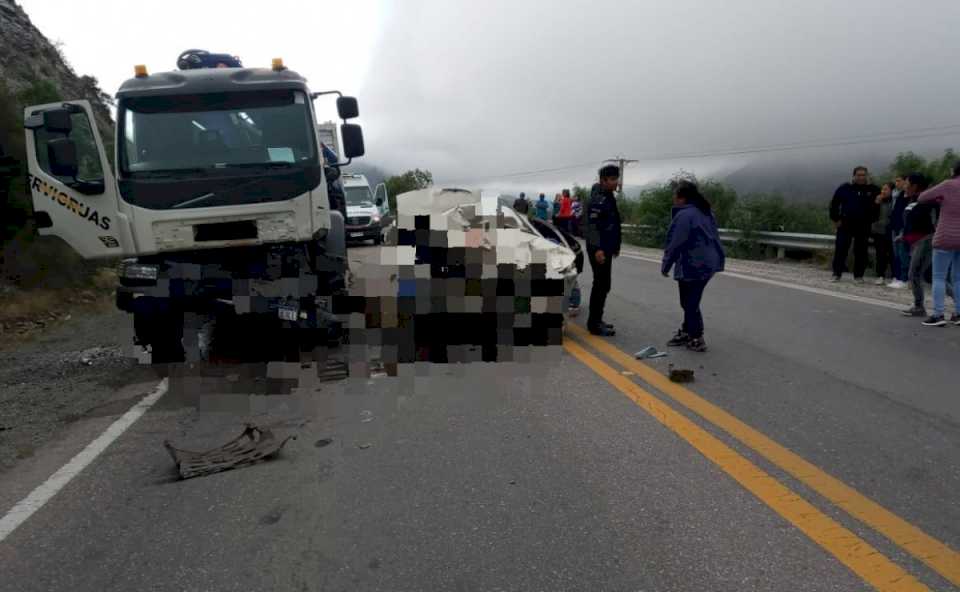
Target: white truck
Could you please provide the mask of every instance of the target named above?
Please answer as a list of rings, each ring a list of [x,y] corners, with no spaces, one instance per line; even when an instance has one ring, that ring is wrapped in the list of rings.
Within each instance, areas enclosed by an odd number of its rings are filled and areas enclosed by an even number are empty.
[[[384,229],[391,223],[391,215],[385,187],[382,183],[372,192],[368,181],[364,175],[344,173],[340,178],[342,184],[346,202],[346,233],[348,242],[372,240],[376,244],[382,244],[384,236]]]
[[[334,307],[345,289],[346,257],[343,216],[331,206],[328,183],[339,175],[338,165],[324,166],[313,102],[319,95],[336,94],[344,156],[348,159],[364,155],[362,128],[346,121],[358,116],[357,101],[338,92],[311,93],[304,78],[275,59],[271,68],[205,68],[149,74],[141,65],[117,92],[117,121],[114,154],[108,154],[97,129],[90,103],[80,100],[26,107],[25,122],[30,186],[39,234],[59,237],[85,258],[120,258],[116,305],[133,315],[136,342],[152,353],[153,363],[183,360],[184,313],[256,319],[258,330],[245,336],[248,340],[264,340],[263,330],[306,349],[328,340],[338,329]]]

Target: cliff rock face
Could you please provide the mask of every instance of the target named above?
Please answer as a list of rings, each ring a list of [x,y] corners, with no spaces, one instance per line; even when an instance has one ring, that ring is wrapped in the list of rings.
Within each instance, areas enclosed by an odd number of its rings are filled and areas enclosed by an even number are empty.
[[[0,0],[0,81],[4,82],[10,95],[15,97],[38,81],[48,81],[54,85],[64,99],[87,99],[93,105],[101,132],[105,136],[111,133],[113,124],[107,103],[112,99],[98,88],[96,79],[90,76],[78,76],[66,62],[58,50],[32,23],[23,9],[14,0]]]
[[[31,22],[24,10],[14,0],[0,0],[0,293],[5,286],[31,287],[75,284],[91,277],[83,262],[63,241],[36,239],[31,222],[32,200],[26,185],[25,147],[22,119],[24,102],[52,102],[58,99],[88,99],[93,107],[100,133],[109,146],[112,142],[114,126],[108,106],[111,98],[99,89],[95,78],[76,74],[58,50]]]

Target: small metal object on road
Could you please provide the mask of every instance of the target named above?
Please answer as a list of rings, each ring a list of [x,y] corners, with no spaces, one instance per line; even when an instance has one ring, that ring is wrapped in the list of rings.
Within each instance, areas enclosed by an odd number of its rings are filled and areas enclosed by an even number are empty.
[[[667,356],[667,352],[659,352],[655,346],[650,345],[634,354],[635,358],[639,360],[648,359],[661,358]]]
[[[173,446],[168,440],[164,440],[164,446],[170,454],[182,479],[202,476],[250,465],[276,456],[287,442],[297,437],[293,435],[278,441],[269,429],[260,428],[252,424],[247,424],[245,430],[236,438],[220,447],[204,452],[196,452],[179,449]]]
[[[370,443],[360,443],[359,445],[358,443],[358,448],[363,449],[367,449],[371,447],[373,445]]]

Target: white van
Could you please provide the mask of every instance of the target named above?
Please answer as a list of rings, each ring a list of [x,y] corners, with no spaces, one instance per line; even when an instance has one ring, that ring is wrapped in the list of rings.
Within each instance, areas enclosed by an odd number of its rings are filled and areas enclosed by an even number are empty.
[[[383,240],[383,231],[389,225],[391,217],[385,184],[378,185],[375,191],[371,191],[369,183],[364,175],[356,174],[342,174],[341,179],[346,201],[347,214],[345,227],[347,238],[350,242],[371,240],[376,244],[381,244]]]

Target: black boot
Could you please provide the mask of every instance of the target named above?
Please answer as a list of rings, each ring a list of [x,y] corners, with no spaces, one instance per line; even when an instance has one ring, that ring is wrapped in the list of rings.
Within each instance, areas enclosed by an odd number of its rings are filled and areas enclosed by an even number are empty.
[[[682,346],[687,344],[690,340],[690,336],[681,328],[677,332],[667,343],[668,346]]]
[[[601,324],[599,325],[588,325],[588,330],[591,334],[599,336],[614,336],[616,333],[612,327],[605,324]]]

